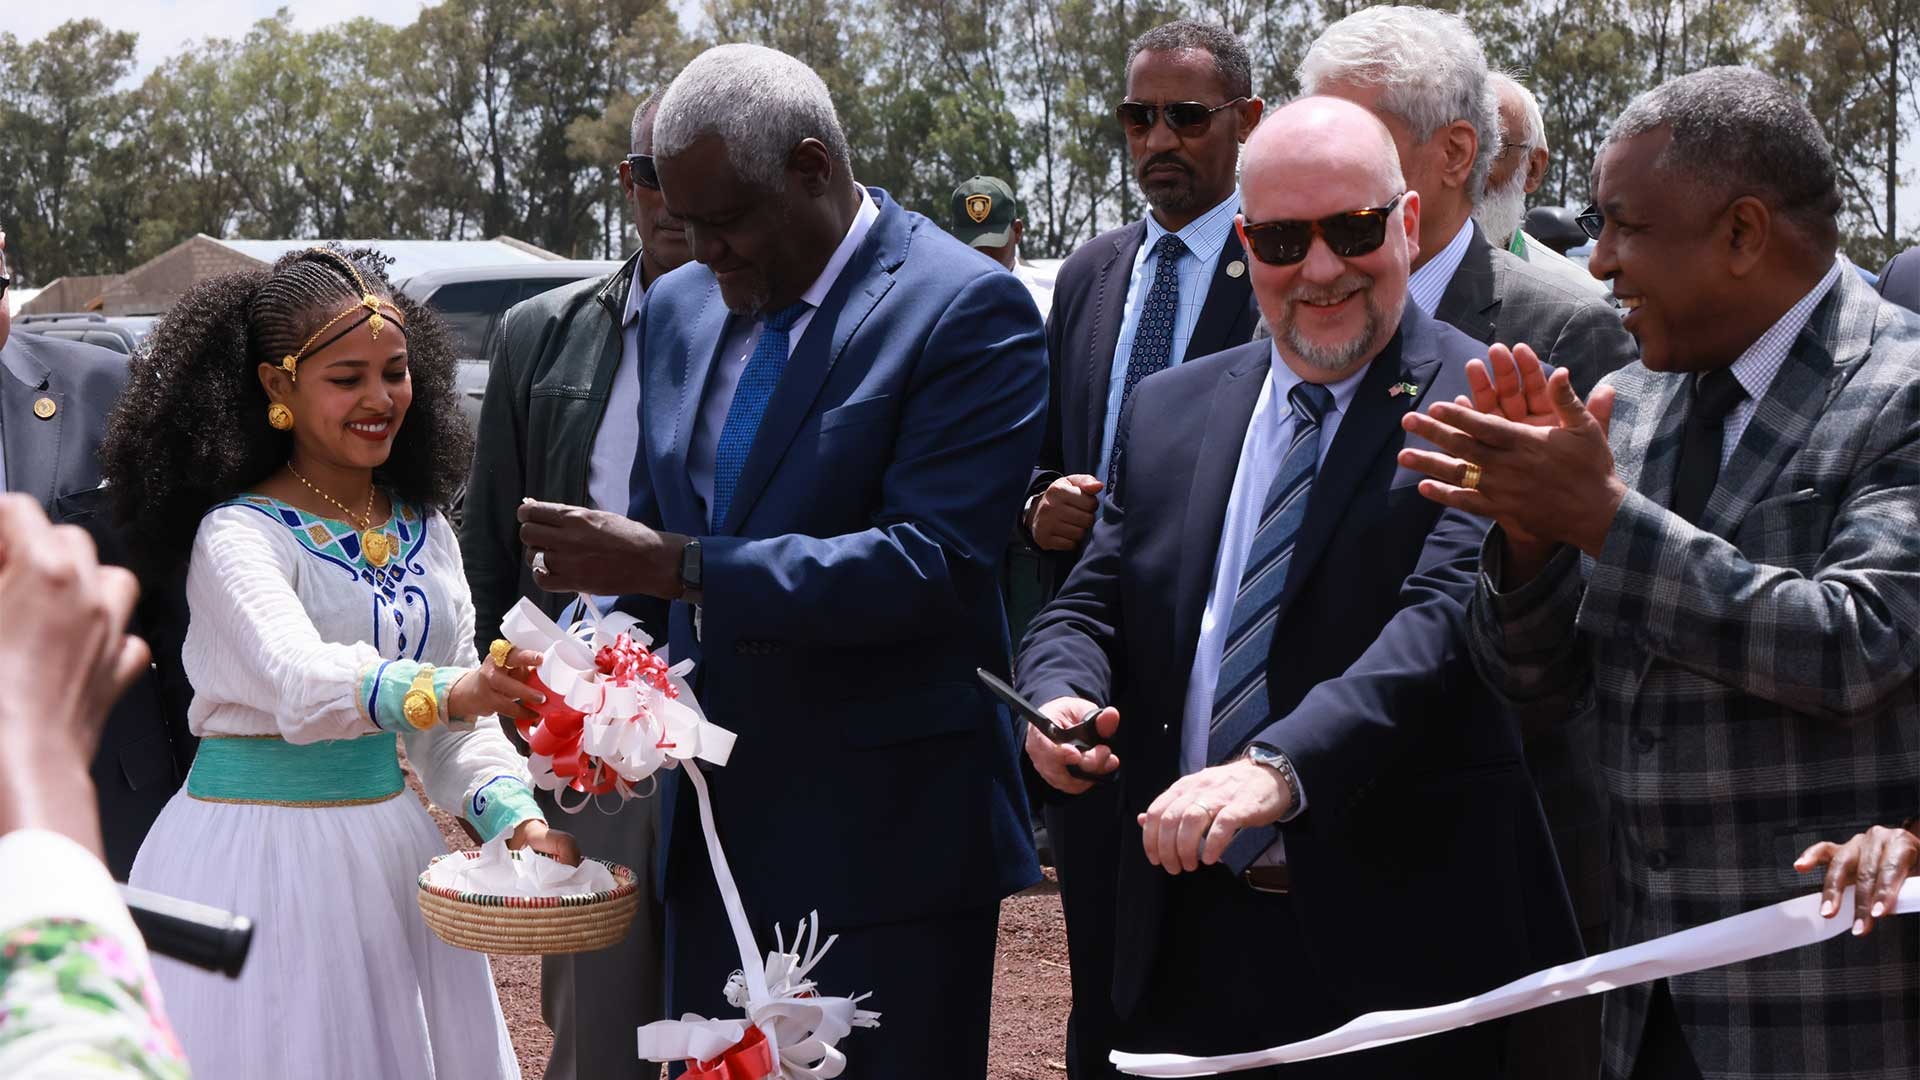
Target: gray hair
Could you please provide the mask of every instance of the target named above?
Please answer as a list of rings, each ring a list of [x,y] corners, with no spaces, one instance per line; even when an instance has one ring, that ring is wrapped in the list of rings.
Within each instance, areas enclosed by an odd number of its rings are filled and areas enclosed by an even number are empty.
[[[1654,166],[1680,174],[1730,200],[1745,192],[1760,196],[1775,211],[1800,224],[1823,243],[1837,243],[1837,215],[1842,202],[1831,147],[1805,103],[1775,78],[1747,66],[1722,66],[1697,70],[1642,93],[1614,120],[1600,149],[1600,156],[1617,143],[1664,127],[1673,134]]]
[[[1151,29],[1134,39],[1127,54],[1127,68],[1130,72],[1134,59],[1143,52],[1173,52],[1200,49],[1210,54],[1221,89],[1229,97],[1253,97],[1250,54],[1241,39],[1221,25],[1193,20],[1177,20]]]
[[[649,116],[657,105],[661,96],[660,92],[656,90],[647,94],[636,106],[631,118],[629,152],[633,154],[650,153],[651,139],[642,136],[650,136]]]
[[[1498,111],[1484,50],[1467,24],[1456,14],[1421,7],[1384,6],[1362,9],[1327,28],[1312,44],[1295,72],[1305,94],[1322,94],[1330,81],[1383,87],[1379,106],[1408,125],[1417,141],[1424,142],[1453,122],[1466,120],[1478,134],[1478,149],[1465,190],[1475,198],[1481,192],[1498,143]]]
[[[1502,149],[1508,145],[1524,145],[1530,149],[1550,150],[1542,111],[1536,97],[1528,87],[1516,77],[1505,72],[1494,70],[1488,76],[1495,89],[1497,106],[1500,93],[1504,88],[1516,92],[1522,103],[1526,130],[1518,133],[1506,132],[1503,119],[1500,124]]]
[[[709,48],[685,67],[662,95],[655,120],[654,151],[658,157],[675,157],[704,135],[718,135],[736,172],[761,189],[779,189],[792,149],[810,137],[823,143],[843,176],[851,177],[850,148],[824,81],[802,61],[776,50],[756,45],[730,44]]]

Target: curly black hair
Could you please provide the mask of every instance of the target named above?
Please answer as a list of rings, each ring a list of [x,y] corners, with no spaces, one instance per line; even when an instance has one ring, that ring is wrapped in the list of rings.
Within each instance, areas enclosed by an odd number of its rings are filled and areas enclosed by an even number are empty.
[[[100,457],[116,515],[138,556],[136,569],[149,578],[175,575],[187,558],[201,518],[211,508],[252,488],[289,460],[293,438],[265,421],[269,403],[256,367],[295,352],[313,331],[361,296],[347,260],[375,294],[394,303],[405,322],[413,398],[388,460],[375,473],[376,482],[398,497],[433,508],[449,507],[467,478],[473,443],[456,398],[457,357],[442,320],[395,289],[385,274],[386,258],[374,250],[327,247],[291,252],[269,268],[214,277],[190,288],[161,321],[131,362],[128,388],[110,417]]]

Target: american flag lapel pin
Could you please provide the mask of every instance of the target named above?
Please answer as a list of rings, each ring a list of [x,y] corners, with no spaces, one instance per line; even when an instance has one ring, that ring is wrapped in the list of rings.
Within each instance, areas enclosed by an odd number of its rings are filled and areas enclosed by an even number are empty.
[[[1418,388],[1414,383],[1402,381],[1392,386],[1389,391],[1389,397],[1397,397],[1402,395],[1415,396],[1418,392]]]

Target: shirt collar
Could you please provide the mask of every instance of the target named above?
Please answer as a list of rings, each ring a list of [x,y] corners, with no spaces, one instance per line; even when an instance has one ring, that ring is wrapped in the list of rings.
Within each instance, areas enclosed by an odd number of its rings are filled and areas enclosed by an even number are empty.
[[[1782,315],[1780,319],[1751,344],[1731,366],[1731,372],[1752,401],[1758,401],[1769,387],[1813,311],[1837,283],[1845,265],[1842,257],[1837,257],[1828,271],[1814,287]]]
[[[1459,267],[1472,240],[1474,223],[1470,216],[1449,243],[1432,258],[1409,276],[1408,287],[1409,297],[1420,306],[1424,314],[1431,315]]]
[[[1193,255],[1204,265],[1211,265],[1218,257],[1233,226],[1233,219],[1240,205],[1239,194],[1236,189],[1225,199],[1206,211],[1175,233]],[[1146,234],[1142,250],[1150,252],[1159,239],[1169,233],[1150,212],[1146,217]]]
[[[799,298],[815,309],[821,307],[840,274],[845,268],[879,216],[879,209],[866,189],[858,188],[860,195],[860,204],[846,234],[815,281]]]
[[[1275,344],[1270,344],[1270,371],[1269,375],[1275,419],[1292,415],[1288,395],[1294,386],[1304,381],[1281,357]],[[1361,382],[1374,361],[1379,360],[1378,356],[1364,365],[1335,383],[1325,384],[1334,397],[1333,411],[1343,416],[1357,394]]]
[[[643,281],[642,264],[640,259],[636,257],[626,305],[622,321],[623,328],[631,328],[637,319],[642,305],[645,288]]]

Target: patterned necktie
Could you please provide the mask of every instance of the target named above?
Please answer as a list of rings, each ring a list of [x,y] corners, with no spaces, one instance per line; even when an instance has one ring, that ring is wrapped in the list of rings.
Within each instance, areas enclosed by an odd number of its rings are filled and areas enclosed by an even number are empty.
[[[1152,250],[1155,260],[1155,276],[1137,321],[1120,403],[1122,411],[1139,382],[1147,376],[1168,367],[1171,360],[1179,298],[1178,261],[1188,250],[1184,242],[1176,235],[1169,233],[1159,239]],[[1105,475],[1108,488],[1112,485],[1119,449],[1117,436],[1110,454]]]
[[[1722,461],[1725,417],[1746,397],[1745,390],[1727,367],[1696,376],[1693,399],[1683,426],[1680,451],[1672,500],[1672,511],[1697,525],[1717,481]]]
[[[802,300],[765,316],[752,353],[736,387],[715,453],[710,527],[717,530],[723,526],[741,474],[768,403],[788,363],[790,347],[789,328],[812,306]]]
[[[1223,648],[1208,742],[1208,761],[1215,764],[1238,751],[1237,742],[1260,726],[1269,710],[1266,688],[1267,660],[1296,537],[1306,514],[1313,477],[1317,473],[1322,419],[1333,405],[1333,394],[1323,385],[1301,382],[1288,393],[1293,415],[1293,431],[1289,446],[1268,490],[1261,517],[1246,559]]]

